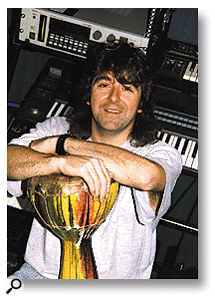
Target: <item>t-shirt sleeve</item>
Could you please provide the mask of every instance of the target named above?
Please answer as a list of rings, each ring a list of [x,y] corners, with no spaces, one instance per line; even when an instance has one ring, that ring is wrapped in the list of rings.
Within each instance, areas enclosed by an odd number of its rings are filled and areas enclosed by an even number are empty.
[[[35,128],[30,129],[29,133],[23,134],[21,137],[13,139],[9,144],[24,146],[28,147],[31,141],[38,139],[44,138],[45,137],[58,135],[67,133],[68,128],[68,124],[66,121],[65,117],[53,117],[48,119],[43,122],[38,122],[35,127]]]
[[[57,135],[64,134],[67,132],[69,126],[64,117],[53,117],[48,119],[43,122],[38,122],[35,127],[35,128],[30,129],[29,133],[23,134],[21,137],[13,139],[9,144],[12,145],[18,145],[28,147],[31,141],[38,139],[45,138],[43,137],[53,136]],[[8,192],[14,196],[18,197],[22,195],[21,185],[21,181],[9,181],[8,179],[7,184],[7,188]]]
[[[154,221],[156,217],[158,218],[157,219],[161,218],[167,211],[171,204],[171,194],[173,190],[176,183],[177,179],[181,172],[182,168],[182,160],[181,156],[177,150],[171,146],[163,142],[160,141],[148,148],[149,150],[142,154],[140,150],[136,153],[152,161],[156,162],[161,165],[164,169],[166,173],[166,182],[160,207],[157,216],[155,216],[155,211],[151,208],[149,200],[148,193],[146,198],[145,195],[146,192],[135,189],[133,189],[133,194],[135,202],[136,210],[138,217],[140,223],[145,224]]]

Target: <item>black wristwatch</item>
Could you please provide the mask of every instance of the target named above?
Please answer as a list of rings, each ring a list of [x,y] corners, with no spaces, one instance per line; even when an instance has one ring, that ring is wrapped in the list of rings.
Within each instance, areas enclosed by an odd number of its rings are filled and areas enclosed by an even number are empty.
[[[64,149],[64,145],[65,141],[68,137],[72,137],[68,134],[63,134],[65,135],[62,135],[58,138],[56,146],[56,153],[60,155],[66,155],[68,154]]]

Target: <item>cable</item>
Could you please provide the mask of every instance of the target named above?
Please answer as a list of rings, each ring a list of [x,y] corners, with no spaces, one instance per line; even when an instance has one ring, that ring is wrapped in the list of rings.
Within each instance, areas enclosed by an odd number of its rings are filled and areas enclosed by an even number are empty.
[[[193,227],[180,223],[167,219],[162,218],[159,220],[161,220],[168,223],[182,227],[187,229],[190,230],[198,232],[198,228]]]

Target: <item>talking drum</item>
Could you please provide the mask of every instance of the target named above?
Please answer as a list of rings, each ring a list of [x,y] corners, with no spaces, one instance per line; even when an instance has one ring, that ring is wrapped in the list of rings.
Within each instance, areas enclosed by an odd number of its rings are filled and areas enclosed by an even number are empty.
[[[54,174],[47,176],[38,176],[28,179],[27,187],[28,195],[38,214],[44,223],[61,239],[62,249],[60,274],[58,278],[65,279],[93,279],[98,278],[95,262],[93,256],[91,244],[91,235],[105,219],[114,204],[118,190],[118,182],[112,182],[108,198],[102,204],[98,200],[94,202],[85,182],[79,177],[70,177],[58,174]]]

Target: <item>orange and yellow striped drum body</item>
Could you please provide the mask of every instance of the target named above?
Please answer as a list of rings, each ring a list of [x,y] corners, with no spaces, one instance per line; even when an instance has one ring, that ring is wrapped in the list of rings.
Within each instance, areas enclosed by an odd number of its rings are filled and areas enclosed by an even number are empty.
[[[90,237],[93,233],[105,219],[114,204],[118,191],[118,183],[114,182],[111,184],[109,196],[102,204],[98,201],[93,201],[92,197],[85,182],[79,177],[70,177],[57,174],[46,176],[39,176],[28,179],[27,189],[29,197],[42,221],[61,239],[62,248],[61,267],[59,279],[93,279],[98,278],[95,263],[93,256]]]

